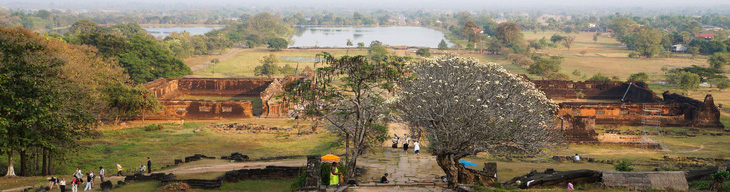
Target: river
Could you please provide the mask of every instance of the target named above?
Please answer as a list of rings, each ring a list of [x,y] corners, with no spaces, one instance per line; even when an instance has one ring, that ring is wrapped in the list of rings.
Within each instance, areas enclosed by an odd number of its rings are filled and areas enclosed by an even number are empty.
[[[347,40],[351,39],[353,46],[357,46],[357,43],[362,42],[368,47],[372,41],[377,40],[387,45],[394,46],[415,46],[436,48],[442,39],[446,39],[443,33],[434,29],[422,27],[414,27],[398,26],[396,27],[298,27],[295,34],[292,38],[293,44],[291,42],[289,47],[347,47]]]
[[[146,30],[152,35],[156,37],[160,37],[163,38],[170,34],[170,33],[175,32],[182,33],[180,32],[186,31],[190,33],[190,35],[197,35],[204,34],[210,31],[223,28],[224,27],[191,27],[184,26],[180,27],[141,27]]]

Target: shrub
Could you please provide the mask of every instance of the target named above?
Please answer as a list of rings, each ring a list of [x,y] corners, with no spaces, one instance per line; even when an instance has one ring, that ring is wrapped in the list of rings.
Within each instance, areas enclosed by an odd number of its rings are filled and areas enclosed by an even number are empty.
[[[636,52],[632,52],[628,54],[628,57],[631,58],[639,58],[639,54]]]
[[[631,165],[632,162],[624,159],[619,163],[614,165],[615,170],[618,171],[622,171],[629,172],[634,170],[634,166],[633,168]]]
[[[162,130],[164,129],[163,125],[159,124],[150,124],[152,125],[145,126],[144,130],[147,131],[151,131]]]
[[[308,167],[305,166],[301,167],[299,174],[295,180],[294,183],[292,183],[290,188],[292,192],[293,191],[297,191],[300,189],[298,188],[304,187],[304,186],[306,182],[306,172],[307,168]]]
[[[177,182],[172,182],[174,183],[169,183],[163,187],[163,191],[185,191],[190,189],[190,187],[187,183]]]
[[[430,49],[428,48],[419,48],[416,52],[417,55],[424,57],[430,57],[431,53],[430,55]]]
[[[726,171],[719,171],[711,175],[711,178],[714,179],[720,179],[722,180],[730,178],[730,172]]]

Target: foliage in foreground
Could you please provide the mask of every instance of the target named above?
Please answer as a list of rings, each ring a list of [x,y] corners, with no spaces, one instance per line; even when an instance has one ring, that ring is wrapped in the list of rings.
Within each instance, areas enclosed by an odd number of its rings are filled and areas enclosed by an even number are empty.
[[[399,83],[396,108],[402,118],[411,125],[414,138],[423,138],[428,140],[432,154],[437,156],[437,162],[447,175],[449,186],[454,187],[456,183],[468,183],[479,182],[474,175],[470,175],[458,161],[467,156],[483,152],[496,156],[504,156],[540,153],[544,149],[558,146],[561,138],[558,133],[549,128],[554,120],[557,106],[540,91],[536,89],[534,84],[514,74],[508,72],[499,65],[492,63],[481,63],[474,59],[457,57],[453,55],[449,55],[412,63],[407,66],[413,75]]]

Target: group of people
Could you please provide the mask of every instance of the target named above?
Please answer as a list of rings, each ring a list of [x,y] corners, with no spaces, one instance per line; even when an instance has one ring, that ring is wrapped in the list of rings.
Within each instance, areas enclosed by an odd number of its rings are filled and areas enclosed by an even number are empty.
[[[73,179],[71,181],[71,191],[76,192],[78,191],[78,186],[85,182],[86,184],[84,188],[84,191],[92,190],[96,177],[96,175],[93,171],[89,171],[84,174],[80,168],[76,168],[78,169],[72,174]],[[49,190],[55,186],[60,188],[61,192],[66,192],[66,184],[67,184],[65,179],[54,177],[49,178]],[[99,167],[99,171],[98,175],[102,183],[104,180],[105,171],[103,167]]]
[[[83,191],[89,191],[93,188],[97,175],[93,171],[89,171],[85,175],[80,168],[76,168],[78,169],[72,174],[73,179],[71,181],[71,192],[78,192],[78,186],[85,182],[86,184]],[[56,177],[51,177],[49,180],[49,190],[55,186],[59,188],[61,192],[65,192],[67,183],[65,179]],[[101,182],[104,182],[106,171],[101,165],[98,172],[98,176]],[[149,157],[147,157],[147,167],[141,166],[140,172],[142,172],[146,169],[151,174],[151,169],[146,168],[151,167],[151,162]],[[117,163],[114,163],[118,171],[116,175],[119,176],[123,176],[123,169],[121,165]]]
[[[402,141],[403,150],[406,154],[408,152],[409,144],[411,140],[411,138],[406,134],[404,134],[403,139],[404,137],[403,141],[397,134],[394,134],[394,137],[392,141],[392,146],[393,150],[397,150],[398,148],[398,144]],[[414,154],[415,153],[417,156],[420,152],[420,144],[417,139],[413,143]]]

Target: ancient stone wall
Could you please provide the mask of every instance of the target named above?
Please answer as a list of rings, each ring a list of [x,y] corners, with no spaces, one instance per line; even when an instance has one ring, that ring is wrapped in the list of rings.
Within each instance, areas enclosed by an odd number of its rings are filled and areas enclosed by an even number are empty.
[[[283,79],[259,78],[188,78],[176,79],[162,78],[143,85],[148,89],[154,92],[164,109],[145,116],[146,119],[167,120],[190,119],[224,119],[249,118],[254,116],[253,102],[244,100],[227,100],[223,101],[180,99],[181,97],[188,96],[237,97],[260,97],[262,100],[263,117],[288,117],[289,106],[279,98],[274,97],[283,92],[283,85],[282,80],[286,82],[292,82],[295,77],[287,77]],[[304,73],[307,77],[312,74]]]
[[[271,179],[292,178],[296,178],[306,168],[298,167],[274,166],[268,166],[263,169],[243,169],[232,171],[227,171],[223,177],[222,175],[223,180],[227,182],[235,182],[243,180],[264,179]]]
[[[275,96],[280,95],[284,92],[284,84],[292,82],[294,78],[285,78],[281,80],[283,81],[275,80],[264,90],[260,94],[262,101],[262,106],[263,110],[262,117],[288,117],[288,113],[289,109],[288,104],[281,99]]]
[[[275,80],[270,78],[184,78],[178,80],[178,88],[182,95],[189,96],[209,96],[232,97],[239,97],[243,96],[252,97],[259,97],[261,92],[262,92]]]
[[[154,92],[155,96],[159,99],[170,99],[175,98],[180,96],[180,94],[178,88],[178,81],[179,80],[175,79],[162,78],[157,80],[144,84],[145,88]]]
[[[565,115],[561,116],[559,124],[556,124],[556,128],[557,128],[563,132],[566,140],[566,142],[571,142],[594,141],[598,141],[596,137],[598,135],[595,131],[595,124],[596,116],[574,116],[570,114]]]
[[[647,172],[624,172],[604,171],[602,174],[602,182],[605,187],[612,188],[623,188],[631,190],[639,190],[641,191],[651,189],[671,191],[688,191],[688,184],[684,172],[678,171]]]
[[[706,95],[703,102],[684,96],[675,93],[671,93],[667,91],[662,94],[664,98],[665,102],[679,106],[676,110],[680,111],[687,116],[687,120],[691,121],[692,125],[696,127],[707,127],[724,128],[724,125],[720,121],[720,109],[714,104],[714,100],[711,94]]]
[[[220,101],[198,100],[160,100],[163,110],[155,112],[154,114],[145,116],[146,119],[163,120],[201,119],[227,119],[248,118],[253,117],[253,108],[252,101],[242,100]]]
[[[597,81],[589,81],[579,82],[560,80],[530,80],[535,84],[537,88],[544,92],[548,98],[555,99],[573,99],[577,98],[605,100],[619,100],[624,98],[624,93],[626,96],[625,100],[632,102],[656,102],[661,100],[656,94],[649,89],[647,84],[642,82],[617,82],[613,81],[609,82]]]
[[[675,104],[647,103],[594,103],[572,102],[559,103],[560,108],[558,112],[559,116],[563,117],[567,115],[576,116],[590,116],[595,117],[595,124],[608,125],[619,125],[642,126],[642,120],[657,120],[661,122],[661,126],[687,126],[692,125],[692,122],[686,119],[685,114],[678,110],[679,105]],[[646,109],[661,109],[660,114],[647,115]]]

